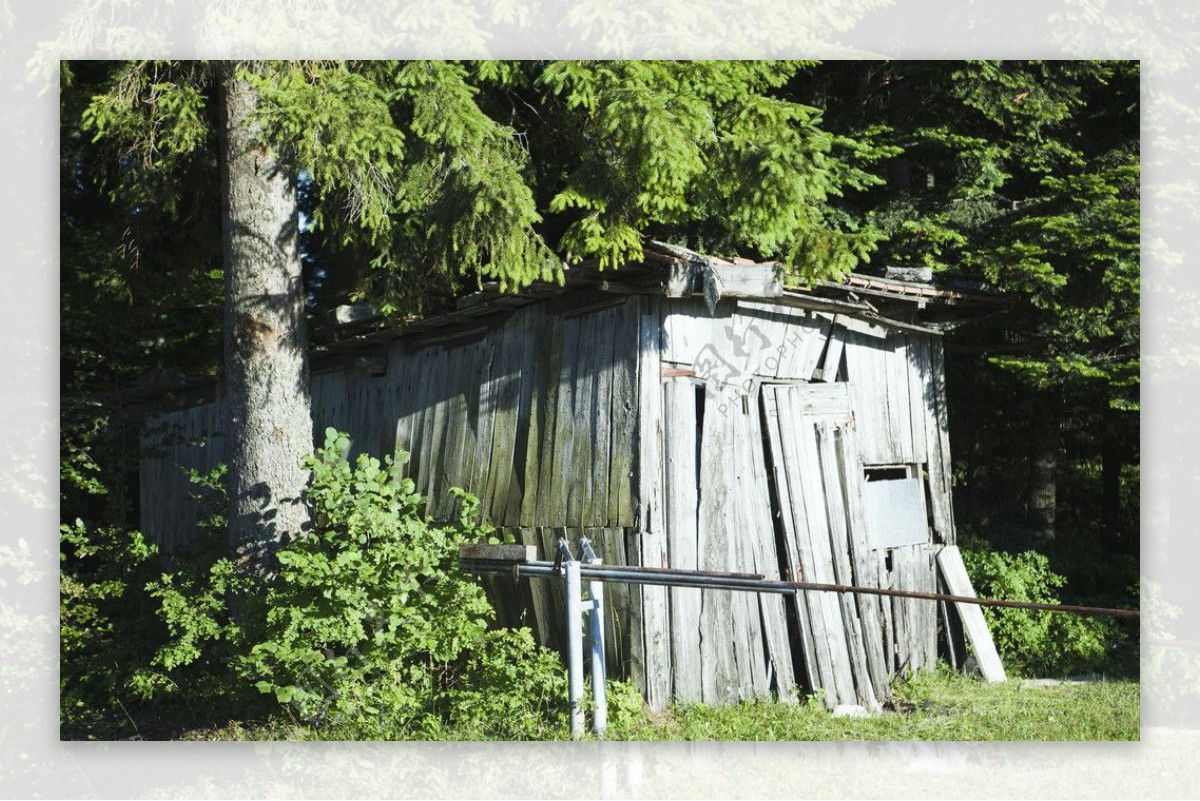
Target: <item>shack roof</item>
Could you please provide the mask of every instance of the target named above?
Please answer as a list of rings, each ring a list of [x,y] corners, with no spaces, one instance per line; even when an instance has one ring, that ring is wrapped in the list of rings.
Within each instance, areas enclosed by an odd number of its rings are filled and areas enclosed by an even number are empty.
[[[712,311],[722,298],[775,302],[782,305],[856,317],[882,326],[937,334],[943,330],[994,312],[1007,305],[1007,297],[978,283],[935,284],[927,272],[923,281],[852,273],[837,281],[818,281],[807,286],[786,286],[778,263],[710,257],[676,245],[652,241],[644,246],[644,261],[603,272],[593,262],[563,269],[563,283],[537,282],[516,293],[502,292],[495,281],[460,299],[453,311],[400,323],[388,323],[367,304],[341,306],[332,314],[331,325],[338,338],[326,348],[331,353],[379,341],[411,337],[423,344],[453,341],[481,334],[513,310],[534,303],[551,301],[558,312],[576,313],[623,302],[629,295],[658,295],[675,298],[704,297]],[[897,273],[921,276],[920,270]]]
[[[315,348],[309,364],[313,373],[342,369],[377,375],[386,364],[383,347],[399,339],[416,347],[464,342],[484,336],[520,307],[545,302],[553,313],[576,315],[623,303],[632,295],[703,298],[713,313],[721,299],[753,300],[856,318],[882,327],[936,334],[965,322],[996,313],[1008,305],[1008,298],[980,284],[936,284],[928,271],[897,271],[904,279],[853,273],[837,281],[818,281],[806,286],[786,286],[778,263],[713,257],[670,243],[651,241],[645,244],[643,262],[603,271],[593,262],[564,268],[562,282],[537,282],[517,292],[504,292],[494,281],[459,299],[454,310],[419,319],[388,321],[367,304],[341,305],[330,314],[331,339]],[[120,403],[131,410],[186,405],[213,399],[220,379],[215,377],[187,378],[172,375],[172,380],[155,380],[120,392]]]

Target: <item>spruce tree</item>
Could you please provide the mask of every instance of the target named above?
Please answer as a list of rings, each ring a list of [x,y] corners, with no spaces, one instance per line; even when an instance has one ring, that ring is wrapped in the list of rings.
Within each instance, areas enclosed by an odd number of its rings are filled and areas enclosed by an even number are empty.
[[[777,259],[796,281],[845,274],[869,255],[879,234],[837,206],[838,195],[878,184],[869,165],[887,150],[825,131],[819,110],[795,101],[788,87],[813,66],[798,62],[373,62],[228,63],[132,62],[88,67],[105,73],[86,87],[80,126],[96,144],[80,157],[130,222],[156,220],[165,225],[136,226],[136,237],[185,238],[221,222],[225,244],[222,264],[202,247],[174,264],[207,275],[220,268],[225,275],[225,381],[234,438],[230,480],[234,546],[260,543],[250,567],[261,570],[269,546],[296,531],[304,517],[282,512],[297,497],[301,474],[289,471],[312,446],[307,410],[301,282],[298,277],[294,185],[301,172],[312,178],[312,220],[333,265],[347,265],[363,275],[349,287],[393,315],[420,313],[485,280],[514,291],[536,280],[561,280],[564,267],[591,258],[604,269],[640,259],[645,236],[663,237],[719,254]],[[221,205],[212,202],[217,174],[225,175]],[[290,405],[286,414],[274,407],[285,395]]]

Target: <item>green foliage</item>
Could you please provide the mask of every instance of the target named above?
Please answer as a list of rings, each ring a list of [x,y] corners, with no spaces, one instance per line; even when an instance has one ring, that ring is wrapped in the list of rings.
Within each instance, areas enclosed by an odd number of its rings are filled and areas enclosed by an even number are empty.
[[[111,63],[101,77],[76,89],[84,103],[76,125],[92,142],[87,158],[113,199],[171,218],[189,206],[193,181],[212,179],[217,160],[215,103],[223,70],[235,69],[258,90],[263,142],[296,171],[311,174],[319,197],[311,219],[325,245],[373,268],[359,292],[369,291],[388,313],[421,310],[472,282],[493,280],[516,290],[536,280],[561,280],[563,264],[594,258],[605,268],[640,258],[644,236],[670,237],[721,253],[743,252],[782,261],[800,281],[839,275],[867,258],[880,234],[868,224],[836,208],[837,197],[880,184],[874,165],[897,151],[866,128],[860,138],[829,133],[817,109],[795,101],[791,85],[810,64],[799,62],[582,62],[308,61],[250,62],[229,66],[151,62]],[[189,230],[202,218],[188,216],[183,227]]]
[[[461,523],[449,527],[435,526],[419,516],[422,499],[399,471],[403,460],[379,460],[362,454],[350,465],[348,438],[330,428],[323,448],[306,463],[313,477],[306,497],[314,513],[312,531],[278,552],[279,576],[266,595],[265,631],[246,657],[241,672],[262,692],[272,695],[303,721],[362,738],[437,737],[450,730],[474,737],[534,738],[560,722],[556,716],[564,694],[562,672],[555,657],[534,645],[528,631],[488,631],[493,613],[480,587],[464,579],[456,569],[458,546],[487,535],[472,522],[478,503],[464,493]]]
[[[139,667],[147,663],[153,651],[152,607],[139,590],[151,574],[158,550],[138,532],[112,527],[89,528],[82,520],[60,526],[60,705],[64,731],[78,727],[107,730],[114,725],[121,731],[128,712],[121,709],[133,700],[132,686]]]
[[[1059,676],[1104,670],[1125,636],[1113,619],[1056,612],[984,606],[983,613],[1006,668],[1013,675],[1040,676]],[[1052,570],[1047,556],[1032,550],[1014,553],[991,549],[980,541],[963,548],[964,562],[977,593],[982,597],[1047,604],[1060,604],[1059,593],[1066,583],[1064,578]]]
[[[820,111],[778,95],[803,65],[797,62],[554,62],[537,78],[565,104],[570,127],[578,132],[578,161],[549,205],[554,213],[576,212],[561,241],[569,259],[597,257],[602,268],[641,258],[641,233],[658,225],[696,231],[707,247],[717,251],[745,249],[765,257],[778,258],[804,279],[833,276],[849,271],[873,249],[876,233],[856,230],[829,212],[828,201],[847,187],[862,188],[879,180],[859,166],[885,154],[846,137],[835,137],[820,128]]]

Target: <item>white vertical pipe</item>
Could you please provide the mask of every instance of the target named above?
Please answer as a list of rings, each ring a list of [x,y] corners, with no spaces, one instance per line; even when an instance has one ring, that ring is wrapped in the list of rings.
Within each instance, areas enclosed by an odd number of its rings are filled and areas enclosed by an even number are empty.
[[[606,706],[606,676],[604,630],[604,588],[602,581],[589,581],[590,609],[589,621],[590,627],[592,695],[593,699],[593,732],[601,739],[604,735],[607,723]],[[600,558],[592,558],[590,564],[601,564]]]
[[[564,572],[565,612],[565,624],[567,631],[568,692],[571,735],[573,739],[579,739],[583,736],[584,720],[583,710],[581,702],[583,693],[582,652],[582,606],[579,562],[566,559],[563,563]]]

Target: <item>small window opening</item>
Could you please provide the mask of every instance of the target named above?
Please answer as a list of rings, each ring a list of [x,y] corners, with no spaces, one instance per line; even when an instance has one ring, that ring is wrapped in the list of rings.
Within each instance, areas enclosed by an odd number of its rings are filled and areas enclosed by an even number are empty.
[[[863,496],[866,507],[869,541],[874,549],[885,549],[927,543],[930,539],[928,488],[922,465],[914,464],[864,465],[865,482]]]

